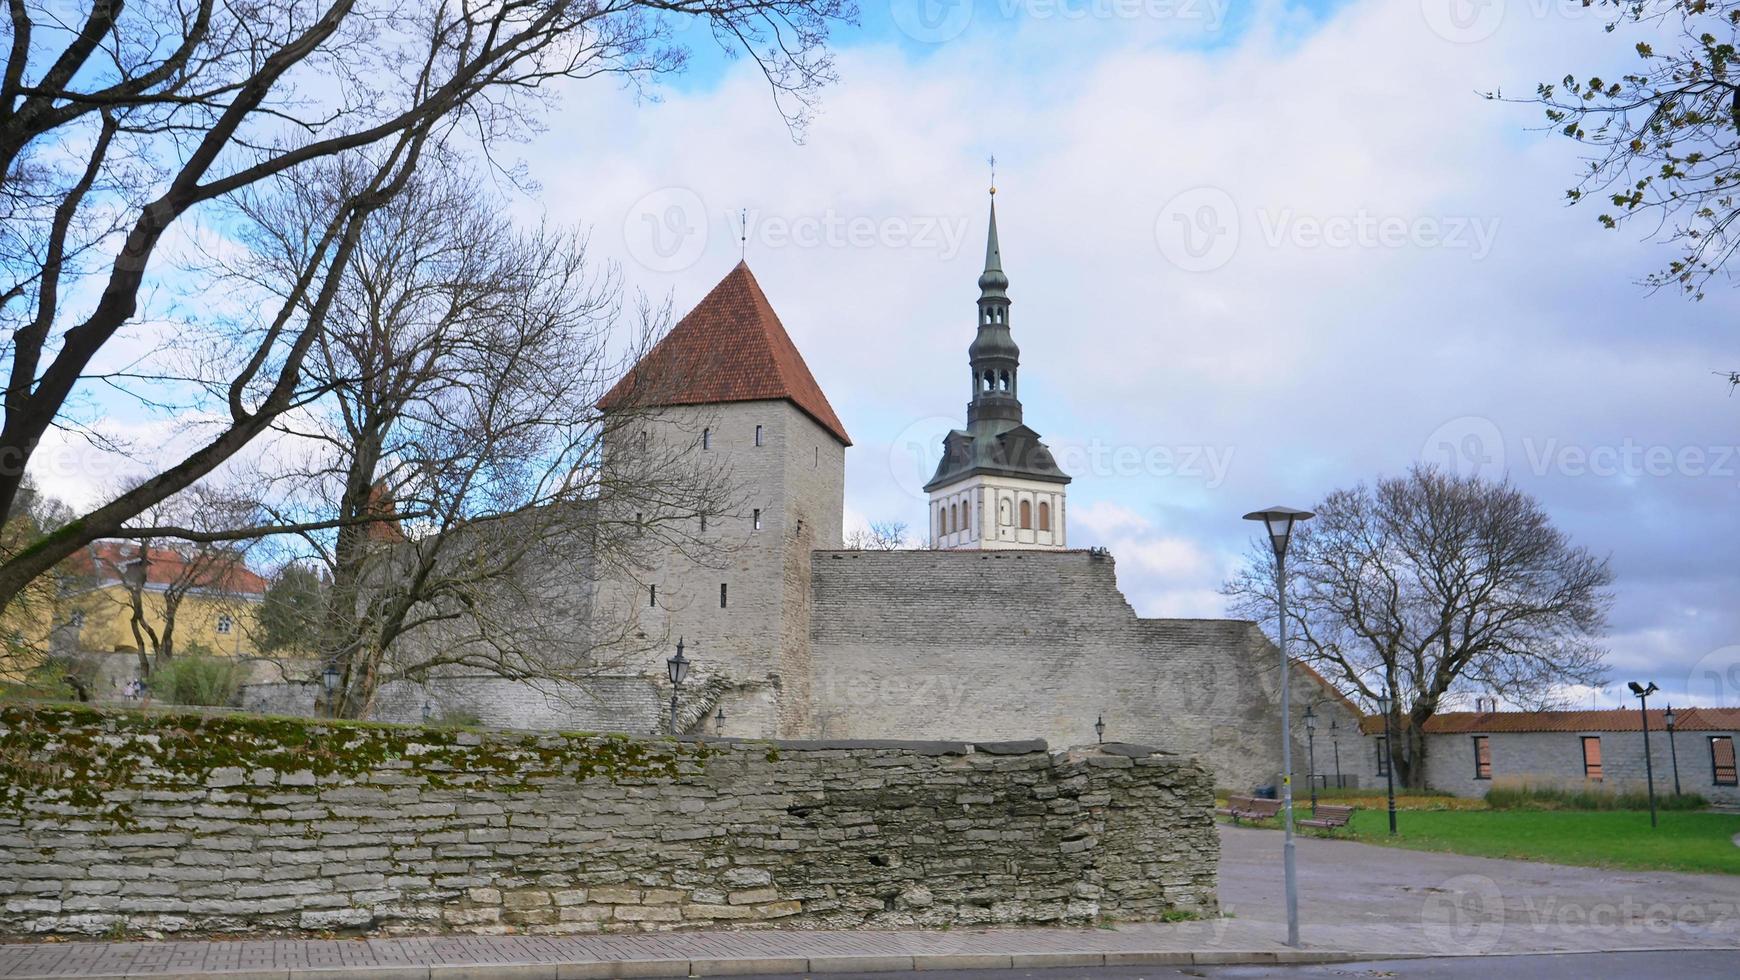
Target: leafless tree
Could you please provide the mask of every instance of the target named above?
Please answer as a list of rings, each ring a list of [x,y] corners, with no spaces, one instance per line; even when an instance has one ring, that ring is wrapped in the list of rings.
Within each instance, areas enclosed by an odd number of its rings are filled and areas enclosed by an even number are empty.
[[[206,424],[189,439],[191,450],[156,465],[149,478],[21,549],[0,555],[0,605],[84,545],[101,538],[192,530],[138,527],[137,517],[213,472],[285,415],[322,394],[304,373],[353,254],[360,225],[396,195],[430,155],[443,148],[493,158],[496,144],[534,132],[552,80],[615,77],[633,82],[684,68],[686,51],[672,39],[683,22],[702,21],[723,45],[755,58],[788,118],[800,123],[811,96],[832,74],[825,43],[831,23],[853,13],[849,0],[502,0],[486,4],[384,0],[258,0],[240,5],[199,0],[10,0],[0,37],[8,52],[0,78],[0,316],[8,378],[0,434],[0,523],[16,514],[25,471],[52,427],[72,428],[95,440],[93,392],[115,388],[162,408],[184,388],[201,393],[173,407],[201,409]],[[326,208],[288,296],[261,309],[230,337],[226,356],[189,377],[154,358],[123,364],[125,332],[152,319],[140,306],[175,276],[166,242],[189,241],[202,233],[188,218],[211,218],[206,230],[222,235],[239,195],[318,163],[340,161],[355,178]],[[223,535],[249,538],[259,529],[236,527]],[[197,318],[177,316],[177,328],[192,329]]]
[[[1426,759],[1424,724],[1460,693],[1487,692],[1538,708],[1558,702],[1568,685],[1602,683],[1604,672],[1602,647],[1612,578],[1607,561],[1571,544],[1532,497],[1510,485],[1418,467],[1405,476],[1335,491],[1316,507],[1317,517],[1296,529],[1288,557],[1290,651],[1372,707],[1381,693],[1391,697],[1394,771],[1411,787],[1423,784]],[[1275,618],[1274,557],[1266,541],[1253,548],[1247,567],[1225,587],[1236,613],[1262,621]]]
[[[299,530],[305,557],[322,563],[329,575],[316,654],[342,673],[335,711],[353,717],[366,714],[382,681],[466,670],[518,679],[573,680],[633,653],[631,624],[613,629],[589,609],[592,576],[636,561],[652,544],[700,547],[693,530],[695,516],[729,508],[727,475],[706,470],[692,447],[665,441],[640,453],[638,435],[651,421],[634,405],[601,414],[598,399],[644,351],[663,321],[661,313],[644,309],[639,331],[624,329],[622,284],[614,269],[590,266],[583,237],[571,232],[516,229],[476,180],[444,164],[424,170],[362,224],[306,372],[328,394],[279,419],[277,467],[260,482],[276,488],[277,522]],[[311,168],[279,187],[243,199],[253,224],[267,234],[230,273],[233,281],[288,295],[330,199],[344,195],[354,175],[339,167]],[[607,440],[638,450],[607,472],[601,453]]]
[[[901,550],[908,547],[909,526],[903,522],[872,522],[865,528],[856,529],[847,537],[846,548],[854,550],[881,551]]]

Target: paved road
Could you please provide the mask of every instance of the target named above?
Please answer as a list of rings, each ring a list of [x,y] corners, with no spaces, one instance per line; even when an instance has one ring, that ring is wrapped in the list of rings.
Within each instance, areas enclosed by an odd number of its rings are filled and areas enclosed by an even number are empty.
[[[1621,871],[1405,850],[1332,839],[1300,838],[1297,843],[1303,941],[1317,947],[1446,955],[1517,952],[1588,951],[1682,947],[1740,947],[1740,876]],[[1225,827],[1222,833],[1221,899],[1223,910],[1240,927],[1261,924],[1265,935],[1284,936],[1283,886],[1279,872],[1283,837],[1278,831]]]
[[[831,974],[825,980],[887,980],[891,978],[923,976],[924,980],[1172,980],[1176,978],[1211,978],[1215,980],[1257,980],[1262,977],[1283,980],[1361,980],[1365,978],[1400,978],[1404,980],[1491,980],[1502,977],[1517,980],[1589,980],[1612,977],[1641,978],[1719,978],[1740,975],[1740,954],[1732,951],[1669,951],[1645,952],[1449,958],[1376,961],[1348,964],[1285,966],[1173,967],[1112,967],[1099,969],[987,971],[925,971],[921,973]],[[744,978],[748,980],[796,980],[807,975],[787,975],[779,977]]]

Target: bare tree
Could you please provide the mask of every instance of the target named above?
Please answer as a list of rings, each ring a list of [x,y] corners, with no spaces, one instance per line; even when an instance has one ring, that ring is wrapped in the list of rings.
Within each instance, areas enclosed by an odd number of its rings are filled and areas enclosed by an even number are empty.
[[[903,522],[871,522],[866,528],[854,529],[847,538],[846,547],[852,550],[883,551],[901,550],[908,547],[909,526]]]
[[[640,332],[624,338],[622,286],[614,268],[592,269],[579,234],[549,230],[519,231],[501,215],[502,206],[462,171],[440,166],[425,170],[362,225],[307,372],[328,394],[278,422],[280,444],[304,449],[296,464],[269,475],[283,498],[276,520],[300,530],[306,556],[324,564],[329,582],[318,628],[318,656],[342,674],[334,710],[349,717],[365,715],[383,681],[467,669],[515,679],[575,679],[629,654],[628,626],[611,634],[585,606],[597,567],[630,561],[652,543],[690,537],[694,515],[724,511],[726,479],[702,469],[687,446],[660,447],[612,470],[620,479],[607,487],[601,452],[612,433],[648,424],[637,410],[600,413],[597,400],[644,350],[661,318],[649,311]],[[306,169],[299,179],[243,202],[256,226],[270,234],[231,275],[287,295],[329,199],[345,194],[353,175],[334,167]]]
[[[96,385],[109,385],[161,407],[181,385],[204,393],[194,404],[209,420],[186,454],[160,464],[136,486],[0,559],[0,605],[89,541],[121,535],[148,507],[191,487],[292,411],[323,393],[304,374],[351,258],[360,224],[396,195],[436,149],[464,146],[490,157],[494,144],[535,131],[551,79],[614,76],[634,81],[683,68],[686,52],[671,39],[682,22],[702,20],[721,43],[755,58],[789,118],[800,122],[810,96],[832,75],[825,43],[832,22],[853,13],[847,0],[506,0],[489,4],[407,3],[400,0],[262,0],[240,5],[201,0],[91,0],[80,8],[41,0],[11,0],[0,38],[8,52],[0,82],[0,314],[4,322],[8,379],[0,435],[0,523],[14,516],[25,472],[51,427],[71,427],[97,440],[84,399]],[[139,321],[141,300],[163,283],[164,244],[195,213],[222,219],[240,194],[321,161],[341,161],[355,177],[328,205],[289,292],[231,335],[227,356],[190,378],[154,361],[116,367],[117,339]],[[192,529],[130,526],[133,535],[171,534]],[[241,539],[260,530],[237,527],[222,534]]]
[[[1459,694],[1484,691],[1537,707],[1558,703],[1568,685],[1602,683],[1604,650],[1597,644],[1605,629],[1611,574],[1607,562],[1570,543],[1533,498],[1512,486],[1416,466],[1408,475],[1335,491],[1316,507],[1317,517],[1297,528],[1288,556],[1290,638],[1297,657],[1372,706],[1380,695],[1389,695],[1398,743],[1389,747],[1397,773],[1410,787],[1423,784],[1426,760],[1425,723]],[[1274,555],[1265,541],[1252,550],[1248,566],[1226,586],[1234,612],[1255,620],[1274,619]]]

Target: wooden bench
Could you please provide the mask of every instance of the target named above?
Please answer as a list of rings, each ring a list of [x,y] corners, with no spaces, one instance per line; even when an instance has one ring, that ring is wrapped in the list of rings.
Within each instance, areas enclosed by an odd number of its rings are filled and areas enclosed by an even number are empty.
[[[1282,801],[1255,797],[1229,797],[1228,806],[1221,808],[1216,812],[1231,817],[1236,824],[1243,819],[1260,820],[1271,819],[1279,815]]]
[[[1347,826],[1356,807],[1348,805],[1322,805],[1317,807],[1312,818],[1297,820],[1298,826],[1325,829],[1335,829]]]

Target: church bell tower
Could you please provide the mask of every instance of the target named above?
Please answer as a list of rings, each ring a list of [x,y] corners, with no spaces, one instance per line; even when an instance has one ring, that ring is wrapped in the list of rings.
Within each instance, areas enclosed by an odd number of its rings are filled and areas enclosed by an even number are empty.
[[[951,431],[944,441],[942,460],[928,485],[930,541],[934,547],[949,549],[1066,549],[1065,489],[1071,478],[1062,472],[1036,432],[1024,424],[1019,392],[1019,350],[1010,331],[1009,281],[1002,268],[993,185],[988,228],[985,267],[978,280],[977,333],[967,352],[972,377],[966,429]]]

